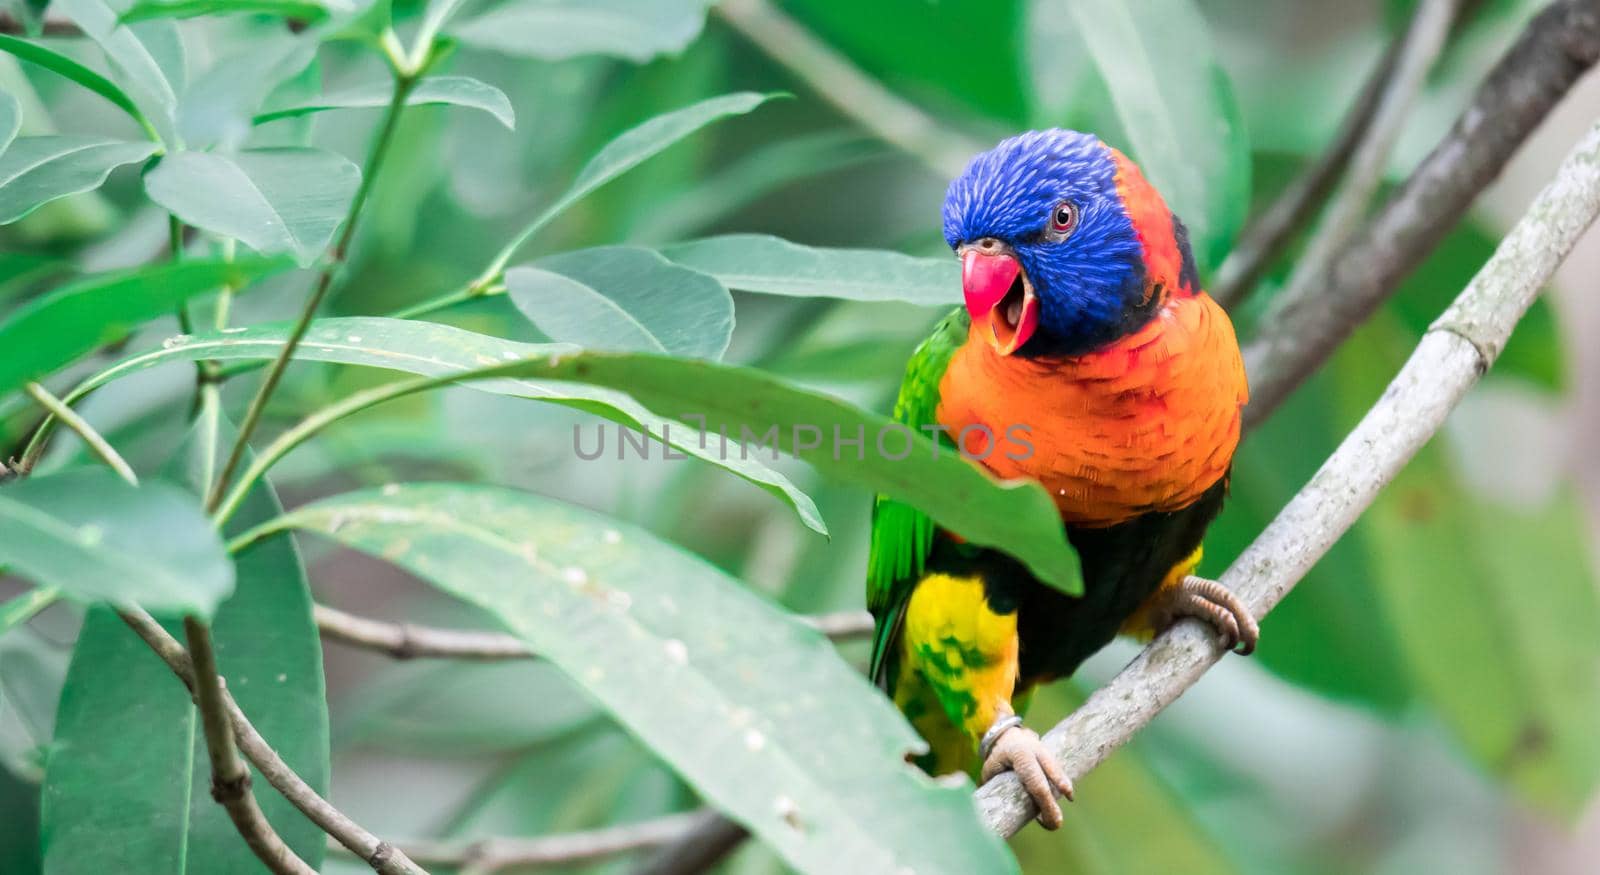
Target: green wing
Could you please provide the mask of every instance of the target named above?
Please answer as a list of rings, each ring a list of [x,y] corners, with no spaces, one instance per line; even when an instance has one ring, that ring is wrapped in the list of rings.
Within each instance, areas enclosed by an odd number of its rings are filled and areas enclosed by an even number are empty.
[[[912,506],[880,495],[874,505],[867,583],[867,605],[876,620],[869,676],[887,689],[887,658],[900,625],[903,611],[933,544],[934,520]],[[957,309],[938,323],[931,336],[918,347],[908,364],[892,417],[915,431],[935,423],[941,381],[952,355],[967,338],[970,321],[965,309]],[[937,438],[954,447],[941,432]]]

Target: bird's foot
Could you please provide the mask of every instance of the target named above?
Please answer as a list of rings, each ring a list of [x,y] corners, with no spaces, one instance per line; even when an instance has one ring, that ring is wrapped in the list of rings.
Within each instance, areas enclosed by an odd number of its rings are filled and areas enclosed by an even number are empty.
[[[1247,655],[1254,651],[1260,636],[1259,626],[1250,610],[1229,590],[1216,581],[1191,575],[1184,578],[1179,584],[1164,591],[1161,612],[1167,619],[1163,627],[1184,617],[1192,617],[1208,623],[1220,633],[1228,649]]]
[[[1054,830],[1062,825],[1063,815],[1056,797],[1057,791],[1070,801],[1074,798],[1073,785],[1060,764],[1044,745],[1037,733],[1021,725],[1016,718],[1008,715],[996,721],[992,739],[986,734],[987,745],[980,778],[984,782],[1005,771],[1014,771],[1039,809],[1038,821],[1046,829]]]

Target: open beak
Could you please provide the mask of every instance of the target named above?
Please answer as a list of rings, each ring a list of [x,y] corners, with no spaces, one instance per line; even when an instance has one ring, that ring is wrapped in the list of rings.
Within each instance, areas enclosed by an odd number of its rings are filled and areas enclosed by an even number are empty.
[[[988,337],[994,349],[1002,355],[1010,355],[1025,344],[1037,328],[1039,305],[1031,285],[1016,258],[1008,252],[984,252],[969,248],[963,254],[963,290],[966,306],[974,323],[980,326],[988,325]]]

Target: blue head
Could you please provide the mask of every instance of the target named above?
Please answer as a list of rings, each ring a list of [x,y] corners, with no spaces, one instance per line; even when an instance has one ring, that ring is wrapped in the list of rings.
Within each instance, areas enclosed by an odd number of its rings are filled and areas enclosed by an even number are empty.
[[[950,186],[943,207],[944,238],[963,259],[964,294],[975,323],[989,322],[995,347],[1003,354],[1070,355],[1086,352],[1141,326],[1153,311],[1145,247],[1141,239],[1140,209],[1130,210],[1128,200],[1152,200],[1175,237],[1182,234],[1163,204],[1129,160],[1090,134],[1056,129],[1020,134],[975,157]]]

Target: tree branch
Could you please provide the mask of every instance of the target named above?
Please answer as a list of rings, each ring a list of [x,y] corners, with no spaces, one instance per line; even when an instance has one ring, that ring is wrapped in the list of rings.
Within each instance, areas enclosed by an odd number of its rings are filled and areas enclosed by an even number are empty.
[[[1234,308],[1252,291],[1263,273],[1294,234],[1314,213],[1316,207],[1331,192],[1366,133],[1384,95],[1393,85],[1394,72],[1402,50],[1414,32],[1414,27],[1391,42],[1369,75],[1331,142],[1314,164],[1310,165],[1289,184],[1272,204],[1246,227],[1208,285],[1208,293],[1225,308]]]
[[[987,148],[943,125],[857,68],[847,57],[812,34],[766,0],[724,0],[712,8],[724,21],[782,66],[813,88],[817,95],[873,135],[915,157],[941,176],[953,177],[959,174],[972,156]]]
[[[1437,55],[1443,47],[1454,12],[1455,0],[1426,0],[1419,7],[1411,23],[1389,87],[1385,90],[1368,132],[1352,156],[1346,180],[1326,210],[1316,233],[1301,255],[1285,289],[1275,303],[1275,307],[1292,308],[1304,302],[1361,225],[1383,175],[1384,168]]]
[[[1594,126],[1565,159],[1554,178],[1455,302],[1435,321],[1383,395],[1314,476],[1220,578],[1260,617],[1274,607],[1370,505],[1381,489],[1441,427],[1447,415],[1500,354],[1509,335],[1561,261],[1600,211],[1600,126]],[[1073,780],[1083,776],[1128,740],[1204,674],[1224,653],[1215,635],[1195,621],[1185,621],[1159,636],[1110,682],[1090,696],[1085,704],[1043,737]],[[986,823],[1004,835],[1012,835],[1037,813],[1014,774],[990,780],[976,795]]]
[[[69,20],[47,16],[43,21],[40,36],[83,36],[81,29],[74,23]],[[10,12],[0,11],[0,34],[24,37],[31,36],[23,22]]]
[[[521,639],[502,633],[448,629],[378,620],[349,613],[319,603],[315,607],[315,619],[324,637],[352,646],[377,651],[397,659],[438,658],[483,661],[536,658]],[[872,616],[864,611],[841,611],[802,618],[808,623],[832,639],[852,638],[870,634],[873,628]]]
[[[1255,340],[1245,346],[1244,356],[1251,378],[1252,400],[1245,410],[1246,428],[1260,422],[1321,364],[1342,341],[1382,303],[1467,211],[1473,199],[1496,177],[1517,148],[1576,81],[1600,56],[1600,0],[1558,0],[1535,17],[1482,83],[1472,101],[1449,132],[1366,227],[1350,239],[1324,271],[1307,283],[1301,296],[1281,298],[1265,318]]]
[[[653,848],[689,833],[713,813],[703,810],[668,815],[644,821],[546,837],[526,838],[493,837],[466,841],[426,841],[404,842],[400,846],[413,859],[426,865],[458,869],[478,875],[487,875],[504,870],[548,866],[569,866],[593,861],[628,852]],[[334,845],[329,850],[344,852],[342,847]]]
[[[709,817],[671,842],[633,871],[631,875],[694,875],[709,869],[721,862],[750,836],[743,826],[720,814],[713,813]]]
[[[393,88],[390,101],[361,169],[361,179],[343,221],[342,228],[328,260],[319,273],[315,287],[302,306],[301,311],[282,350],[270,365],[257,391],[247,407],[231,449],[215,480],[205,502],[207,511],[215,511],[223,499],[234,473],[243,462],[249,447],[249,441],[297,348],[312,323],[321,304],[331,288],[335,275],[344,266],[364,206],[371,193],[405,107],[406,100],[418,81],[418,74],[395,67],[393,71]],[[393,31],[385,31],[386,38],[393,39]]]
[[[122,479],[130,485],[137,486],[137,476],[130,466],[104,437],[66,404],[37,382],[29,382],[25,390],[49,414],[54,416],[78,435],[93,452],[99,457]],[[17,472],[26,475],[33,465],[25,459]]]
[[[211,796],[224,809],[251,850],[269,870],[280,875],[315,875],[315,870],[298,857],[277,834],[260,809],[251,788],[251,775],[238,753],[223,696],[222,680],[218,673],[208,627],[198,619],[185,617],[184,628],[189,644],[189,664],[194,682],[191,687],[201,718],[211,771]]]
[[[354,854],[368,863],[380,875],[427,875],[426,871],[393,846],[379,839],[346,816],[320,795],[289,767],[249,721],[224,687],[220,692],[220,700],[238,747],[274,788],[312,821]],[[197,699],[196,673],[188,651],[147,613],[139,609],[122,611],[120,616],[167,664]]]

